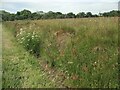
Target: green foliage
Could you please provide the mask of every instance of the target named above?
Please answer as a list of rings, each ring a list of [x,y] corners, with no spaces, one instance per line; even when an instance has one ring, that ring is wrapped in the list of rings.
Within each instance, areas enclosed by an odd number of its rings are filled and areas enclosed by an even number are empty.
[[[11,32],[7,26],[7,28],[3,26],[3,37],[4,35],[3,43],[4,41],[2,56],[3,54],[2,65],[3,65],[2,68],[2,86],[1,88],[3,89],[10,88],[41,88],[47,88],[51,87],[51,88],[55,87],[56,83],[53,82],[49,77],[46,72],[43,71],[39,64],[39,60],[37,60],[37,58],[27,52],[26,51],[17,41],[16,43],[16,39]]]
[[[63,71],[63,75],[56,75],[59,77],[64,77],[64,78],[63,82],[65,86],[71,87],[86,88],[118,88],[119,86],[118,81],[118,68],[119,66],[117,61],[118,59],[118,23],[117,25],[118,19],[119,18],[115,17],[106,18],[102,17],[100,18],[93,18],[85,19],[87,18],[77,19],[67,19],[61,20],[63,19],[53,20],[42,20],[38,21],[36,20],[30,21],[26,21],[4,22],[7,23],[9,28],[11,28],[16,23],[20,23],[16,25],[20,26],[14,28],[19,32],[17,36],[17,40],[18,38],[20,43],[20,41],[24,42],[23,46],[24,46],[28,43],[34,42],[34,40],[30,42],[28,42],[28,38],[30,41],[33,34],[34,30],[40,37],[40,56],[38,60],[41,63],[38,65],[42,66],[49,71],[50,69],[54,70],[55,69],[55,73],[59,74],[56,71],[59,70]],[[34,47],[30,43],[30,47],[25,46],[28,48]],[[36,67],[36,64],[32,65]],[[30,36],[27,34],[30,33]],[[30,51],[31,49],[27,51],[31,52]],[[26,39],[22,38],[25,37]],[[32,63],[32,58],[31,61]]]
[[[39,57],[40,53],[40,37],[34,32],[30,32],[28,33],[22,30],[21,29],[19,34],[17,34],[18,42],[24,46],[24,48],[32,54],[33,54],[38,57]]]
[[[31,15],[31,19],[34,20],[36,20],[41,19],[43,15],[40,15],[36,13],[32,13]]]
[[[112,17],[119,16],[120,15],[120,11],[118,11],[112,10],[114,11],[106,12],[102,13],[102,16],[107,17]]]
[[[18,17],[18,20],[23,19],[30,19],[31,15],[31,12],[28,10],[23,9],[25,10],[22,11],[17,13]],[[19,19],[19,17],[20,17],[20,18]]]
[[[99,13],[99,15],[95,14],[93,14],[90,12],[84,13],[86,12],[80,12],[77,14],[76,15],[72,12],[65,14],[60,13],[62,12],[56,12],[50,11],[46,13],[42,11],[39,11],[31,13],[31,11],[25,9],[21,11],[19,11],[15,14],[12,14],[8,12],[4,11],[0,11],[0,12],[2,16],[2,20],[0,21],[7,21],[22,20],[27,20],[25,19],[30,20],[28,19],[32,20],[47,19],[56,19],[71,18],[82,18],[87,17],[85,18],[90,17],[97,17],[101,16],[106,17],[115,17],[120,15],[120,11],[118,11],[114,10],[109,12]]]
[[[8,21],[9,19],[10,13],[3,10],[4,11],[0,11],[0,15],[2,16],[2,20],[4,21]]]
[[[75,18],[76,17],[75,14],[74,15],[71,11],[70,13],[67,13],[66,18]]]
[[[81,12],[76,15],[77,18],[81,18],[85,17],[86,14],[83,12]]]
[[[93,16],[91,12],[87,12],[86,15],[86,17],[92,17]]]

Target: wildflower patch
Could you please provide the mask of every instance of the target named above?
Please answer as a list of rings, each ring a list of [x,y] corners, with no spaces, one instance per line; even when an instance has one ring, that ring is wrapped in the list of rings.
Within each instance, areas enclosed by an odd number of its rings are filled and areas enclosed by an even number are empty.
[[[39,57],[40,53],[40,39],[39,35],[38,35],[34,32],[26,32],[22,30],[21,30],[19,34],[17,34],[17,39],[20,44],[24,46],[24,48],[32,54],[33,54],[37,57]]]

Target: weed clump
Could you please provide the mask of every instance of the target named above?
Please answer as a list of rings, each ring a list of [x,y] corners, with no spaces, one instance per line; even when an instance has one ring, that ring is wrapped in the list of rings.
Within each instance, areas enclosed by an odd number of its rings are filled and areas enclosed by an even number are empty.
[[[40,53],[40,39],[39,35],[36,34],[38,33],[32,32],[28,32],[28,33],[24,31],[19,31],[21,32],[17,35],[17,39],[20,44],[23,45],[26,50],[30,52],[30,54],[33,54],[37,57],[39,57]]]

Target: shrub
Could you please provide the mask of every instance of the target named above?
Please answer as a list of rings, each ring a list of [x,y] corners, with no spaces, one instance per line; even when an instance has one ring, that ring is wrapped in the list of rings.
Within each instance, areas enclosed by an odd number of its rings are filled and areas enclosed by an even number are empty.
[[[22,30],[21,30],[19,34],[17,36],[19,43],[23,45],[26,50],[30,52],[30,53],[35,55],[35,56],[39,57],[40,53],[40,37],[34,32],[28,32],[28,33]]]

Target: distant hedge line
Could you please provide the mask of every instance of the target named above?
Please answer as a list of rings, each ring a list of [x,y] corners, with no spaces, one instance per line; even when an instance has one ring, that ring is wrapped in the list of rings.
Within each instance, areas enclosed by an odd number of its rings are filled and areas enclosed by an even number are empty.
[[[32,20],[47,19],[57,19],[72,18],[77,18],[92,17],[115,17],[120,15],[120,11],[115,10],[109,11],[111,12],[106,12],[97,14],[93,14],[90,12],[84,13],[86,12],[81,12],[77,14],[75,14],[72,12],[65,14],[64,14],[60,12],[56,12],[50,11],[46,13],[42,11],[34,12],[33,13],[30,11],[25,9],[21,11],[19,11],[15,14],[8,12],[4,10],[2,10],[1,9],[0,14],[2,18],[0,18],[1,19],[0,21],[7,21],[22,20],[26,20],[24,19]]]

